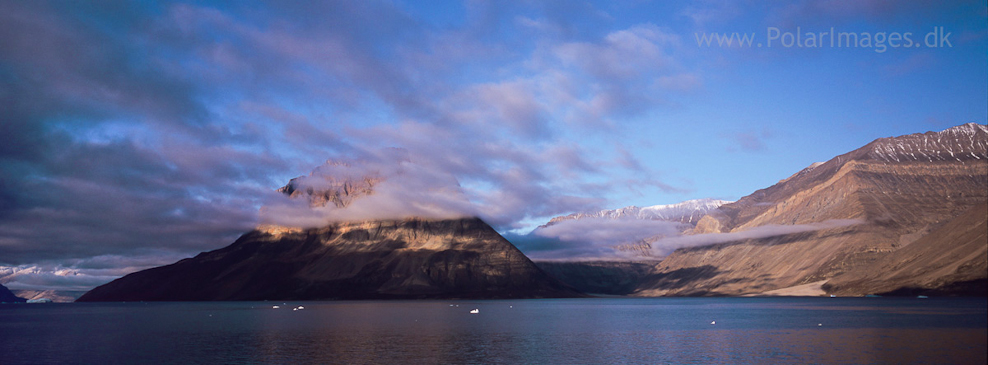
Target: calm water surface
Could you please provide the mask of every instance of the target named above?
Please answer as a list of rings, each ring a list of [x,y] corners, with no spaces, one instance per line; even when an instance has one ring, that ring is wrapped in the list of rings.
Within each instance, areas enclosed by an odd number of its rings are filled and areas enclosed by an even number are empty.
[[[564,364],[653,363],[800,363],[876,363],[985,364],[988,360],[988,299],[904,298],[661,298],[639,299],[598,299],[451,301],[264,302],[8,304],[0,305],[0,364],[221,363],[553,363]]]

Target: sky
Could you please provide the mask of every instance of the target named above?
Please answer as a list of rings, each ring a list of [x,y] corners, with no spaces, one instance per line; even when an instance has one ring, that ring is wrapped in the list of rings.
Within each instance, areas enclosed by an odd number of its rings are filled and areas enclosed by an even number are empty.
[[[0,283],[14,289],[85,290],[136,270],[164,264],[224,246],[265,220],[286,220],[292,210],[275,191],[293,178],[324,170],[328,160],[380,166],[392,177],[383,189],[397,199],[411,196],[439,203],[405,207],[426,214],[450,207],[479,216],[505,234],[525,234],[552,217],[586,210],[675,203],[700,198],[734,200],[777,182],[811,164],[851,151],[877,138],[944,129],[968,122],[988,123],[988,11],[983,1],[802,1],[592,2],[570,1],[408,1],[246,2],[0,1]],[[716,34],[752,35],[747,45],[701,42]],[[822,32],[855,34],[855,43],[834,43]]]

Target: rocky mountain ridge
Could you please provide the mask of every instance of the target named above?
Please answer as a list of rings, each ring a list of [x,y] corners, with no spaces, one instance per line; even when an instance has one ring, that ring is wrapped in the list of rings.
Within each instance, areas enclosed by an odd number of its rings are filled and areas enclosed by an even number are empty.
[[[635,293],[644,296],[679,295],[740,295],[757,293],[824,280],[834,280],[834,285],[824,287],[848,295],[874,294],[877,289],[892,293],[904,286],[923,282],[921,289],[931,291],[950,287],[953,282],[929,267],[975,268],[984,266],[986,241],[974,245],[971,261],[956,266],[945,257],[919,257],[893,253],[929,236],[927,244],[942,250],[970,251],[963,241],[936,239],[931,233],[988,200],[988,127],[971,123],[941,131],[878,139],[858,149],[805,169],[778,183],[723,206],[701,218],[695,230],[697,234],[728,235],[759,228],[766,232],[778,227],[780,232],[789,227],[806,227],[824,222],[842,221],[855,223],[790,233],[767,234],[763,237],[741,239],[712,245],[679,249],[661,262]],[[927,272],[906,283],[881,275],[882,267],[894,266],[897,255],[905,255],[921,262],[912,272]],[[982,271],[968,288],[953,288],[956,292],[975,291],[988,275]],[[865,284],[849,279],[840,287],[842,274],[873,278],[876,282]],[[958,277],[972,278],[967,273]]]

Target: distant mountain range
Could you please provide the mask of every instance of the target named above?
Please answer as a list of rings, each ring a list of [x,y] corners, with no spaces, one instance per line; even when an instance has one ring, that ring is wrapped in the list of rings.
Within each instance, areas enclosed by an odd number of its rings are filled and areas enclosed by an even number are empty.
[[[608,218],[612,219],[629,218],[677,222],[694,226],[706,214],[724,204],[731,203],[730,201],[719,200],[706,198],[686,201],[674,204],[649,206],[643,207],[632,206],[611,210],[603,210],[592,212],[576,213],[564,216],[555,217],[541,227],[547,227],[568,220],[577,220],[591,218]]]

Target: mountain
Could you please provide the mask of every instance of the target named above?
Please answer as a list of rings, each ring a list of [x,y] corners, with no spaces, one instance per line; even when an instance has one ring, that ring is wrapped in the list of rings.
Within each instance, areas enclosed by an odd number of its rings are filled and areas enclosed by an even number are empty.
[[[584,293],[608,295],[627,295],[633,293],[637,288],[642,279],[650,273],[656,263],[649,261],[638,262],[624,261],[537,261],[536,265],[551,276]]]
[[[0,303],[9,303],[22,302],[26,302],[26,299],[19,297],[12,293],[9,289],[2,285],[0,285]]]
[[[381,299],[416,298],[532,298],[577,296],[576,292],[548,276],[492,228],[478,218],[453,220],[409,220],[335,223],[319,228],[301,230],[270,227],[251,231],[229,246],[168,265],[131,274],[94,289],[80,297],[78,301],[175,301],[254,300]]]
[[[554,217],[547,223],[536,228],[528,237],[542,237],[559,238],[563,246],[569,245],[573,250],[586,243],[573,241],[576,236],[578,241],[588,237],[595,237],[598,241],[593,244],[606,247],[644,258],[653,256],[651,243],[667,236],[692,231],[700,218],[728,201],[709,199],[696,199],[673,204],[643,207],[631,206],[617,209],[586,212]],[[600,236],[608,236],[603,241]]]
[[[680,234],[692,230],[700,218],[728,201],[709,199],[696,199],[673,204],[643,207],[631,206],[617,209],[578,213],[553,218],[527,236],[530,241],[539,236],[559,238],[562,249],[552,252],[549,260],[539,260],[543,253],[531,252],[536,258],[536,264],[555,278],[583,292],[610,295],[627,295],[634,291],[643,277],[650,272],[656,261],[651,243],[670,235]],[[638,257],[639,261],[603,261],[592,258],[566,256],[566,248],[578,253],[589,243],[581,241],[586,237],[593,237],[607,235],[608,242],[594,242],[590,244],[607,247],[624,254]],[[567,241],[561,237],[581,237],[576,241]]]
[[[27,300],[38,300],[47,299],[57,303],[70,303],[75,301],[86,291],[64,290],[17,290],[13,292],[18,296]]]
[[[634,294],[644,296],[681,295],[734,295],[755,294],[793,286],[821,282],[824,290],[843,295],[912,293],[924,291],[951,294],[985,293],[986,265],[984,221],[976,212],[988,199],[988,126],[971,123],[941,131],[878,139],[856,150],[813,165],[776,184],[718,208],[701,218],[694,230],[694,240],[710,239],[711,244],[678,249],[663,260],[644,280]]]
[[[862,293],[879,293],[909,295],[942,295],[946,294],[979,295],[988,292],[988,281],[984,280],[988,266],[988,202],[974,207],[913,242],[881,258],[871,265],[855,268],[828,281],[823,287],[830,292],[839,295]]]
[[[576,213],[564,216],[555,217],[541,227],[547,227],[568,220],[577,220],[589,218],[608,218],[612,219],[629,218],[677,222],[694,226],[706,214],[722,205],[731,202],[727,201],[706,198],[686,201],[674,204],[643,207],[632,206],[611,210],[602,210],[594,212]]]
[[[581,296],[575,290],[550,277],[491,227],[478,218],[444,219],[405,218],[330,222],[320,227],[307,229],[274,225],[263,225],[243,235],[231,245],[171,264],[130,274],[87,292],[77,301],[177,301],[443,298],[533,298]],[[329,162],[309,175],[293,179],[278,191],[292,199],[303,199],[309,206],[346,215],[355,201],[375,194],[375,188],[388,177],[377,172],[343,163]],[[305,213],[306,208],[291,214]]]
[[[133,273],[96,288],[83,295],[77,301],[163,301],[369,299],[426,298],[538,298],[579,296],[577,292],[547,275],[491,227],[477,218],[451,220],[423,220],[411,219],[391,221],[344,222],[311,229],[296,229],[281,227],[261,227],[242,236],[229,246],[168,265]]]

